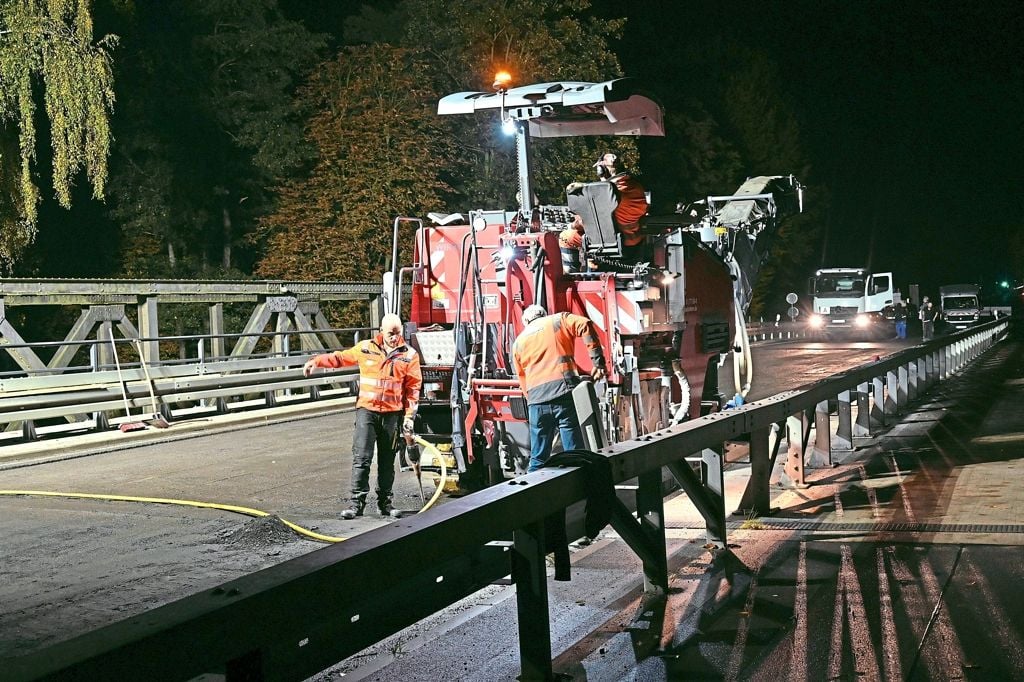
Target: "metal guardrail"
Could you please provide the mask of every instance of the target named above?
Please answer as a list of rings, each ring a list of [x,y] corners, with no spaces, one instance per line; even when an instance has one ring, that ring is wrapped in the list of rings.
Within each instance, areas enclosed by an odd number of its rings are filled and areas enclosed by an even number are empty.
[[[263,355],[205,360],[204,347],[211,337],[180,337],[190,341],[198,340],[198,356],[190,360],[156,364],[133,362],[105,366],[98,361],[96,347],[110,348],[111,341],[86,340],[81,343],[93,345],[92,362],[93,371],[67,371],[63,373],[32,373],[16,376],[0,376],[0,425],[20,425],[22,440],[34,440],[40,433],[67,430],[66,426],[37,427],[37,422],[56,419],[72,422],[74,430],[86,429],[103,431],[124,423],[159,414],[170,421],[180,406],[203,406],[200,412],[225,413],[240,406],[250,408],[254,406],[273,407],[281,403],[353,395],[352,383],[358,379],[358,368],[322,371],[309,378],[303,376],[301,368],[311,353],[290,354],[287,338],[301,331],[260,333],[281,351]],[[146,340],[116,339],[116,343],[138,346]],[[189,416],[195,416],[196,407],[190,407]],[[23,344],[32,347],[51,345],[38,344]],[[327,330],[332,333],[351,330]],[[233,398],[244,402],[229,402]]]
[[[582,468],[544,469],[214,588],[2,664],[9,680],[133,679],[182,680],[208,673],[224,675],[227,680],[302,680],[509,574],[516,584],[522,679],[552,679],[550,631],[547,594],[545,526],[588,497],[587,474]],[[663,508],[662,467],[668,468],[704,516],[709,539],[724,547],[726,511],[720,454],[726,440],[749,439],[751,475],[738,509],[761,515],[769,512],[769,479],[783,440],[780,425],[789,425],[786,472],[794,485],[806,485],[802,470],[841,448],[852,448],[855,437],[875,435],[938,382],[947,379],[1000,340],[1009,326],[1004,319],[920,345],[807,386],[602,449],[616,484],[637,480],[628,505],[619,500],[613,509],[612,526],[642,559],[646,599],[662,599],[668,584]],[[565,534],[569,540],[583,536],[581,519],[568,513]],[[686,460],[699,452],[700,474]]]
[[[806,324],[793,322],[780,322],[776,323],[762,322],[752,322],[747,324],[747,337],[751,342],[777,340],[788,340],[808,337],[808,332]]]

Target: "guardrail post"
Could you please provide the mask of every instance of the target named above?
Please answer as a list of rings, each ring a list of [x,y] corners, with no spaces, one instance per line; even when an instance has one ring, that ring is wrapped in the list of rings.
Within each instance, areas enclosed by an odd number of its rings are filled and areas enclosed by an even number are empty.
[[[909,381],[910,365],[909,364],[901,364],[897,369],[896,409],[898,414],[902,414],[906,413],[909,400]]]
[[[803,410],[798,414],[789,416],[786,423],[788,450],[783,473],[783,484],[801,488],[807,487],[804,474],[804,458],[810,430],[810,420],[808,411]]]
[[[898,406],[898,393],[899,391],[897,370],[893,369],[886,372],[886,389],[885,402],[883,407],[885,418],[887,423],[892,421],[892,418],[896,418],[899,411]]]
[[[836,442],[832,449],[845,452],[853,451],[852,406],[851,390],[840,391],[837,397],[837,421]]]
[[[722,549],[726,546],[724,469],[723,445],[719,445],[716,449],[704,448],[702,452],[701,467],[702,478],[705,488],[714,504],[714,513],[705,516],[707,529],[707,541]]]
[[[866,438],[871,436],[870,405],[870,385],[866,382],[858,384],[857,395],[857,418],[853,425],[852,437]]]
[[[770,440],[771,428],[763,428],[752,431],[749,435],[749,442],[750,474],[747,485],[736,512],[745,515],[765,516],[771,514],[770,480],[775,460],[771,455]],[[780,438],[775,441],[778,447]]]
[[[547,575],[544,546],[544,527],[542,521],[517,529],[513,532],[512,577],[516,587],[517,611],[519,634],[519,646],[521,666],[520,680],[553,680],[551,641],[547,587]]]
[[[656,554],[655,561],[644,561],[644,590],[649,595],[666,595],[668,586],[667,557],[665,548],[664,501],[662,486],[661,469],[656,469],[638,476],[638,489],[636,495],[636,510],[641,532],[645,537],[646,542]],[[660,547],[660,553],[656,552]]]
[[[814,413],[815,435],[814,443],[811,449],[808,465],[815,468],[833,467],[831,448],[831,421],[828,400],[817,402]]]
[[[873,399],[871,403],[870,422],[872,427],[877,426],[882,427],[886,425],[886,386],[881,376],[871,378],[871,396]]]
[[[919,388],[921,359],[913,359],[908,364],[908,376],[907,397],[908,403],[917,399],[920,393]]]
[[[949,357],[948,359],[949,350],[948,345],[947,347],[943,347],[936,351],[938,363],[938,369],[937,378],[940,382],[948,379],[950,375],[949,370]]]
[[[931,369],[928,355],[924,355],[917,358],[918,374],[918,389],[919,397],[923,396],[929,390],[930,372]]]

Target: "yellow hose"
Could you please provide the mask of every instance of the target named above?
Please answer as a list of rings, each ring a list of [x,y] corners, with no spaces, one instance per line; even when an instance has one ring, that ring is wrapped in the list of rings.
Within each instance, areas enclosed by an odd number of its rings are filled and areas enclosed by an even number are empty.
[[[27,490],[0,490],[0,496],[33,496],[52,497],[163,504],[222,510],[254,517],[267,517],[272,515],[268,512],[246,507],[201,501],[105,494]],[[436,461],[440,461],[441,477],[433,496],[418,513],[424,512],[434,504],[442,493],[447,474],[444,458],[435,446],[417,436],[413,439],[424,447],[434,451]],[[278,517],[284,525],[301,535],[317,541],[328,543],[339,543],[347,538],[324,535],[300,526],[282,518]]]
[[[272,515],[260,510],[239,506],[197,501],[162,498],[155,498],[71,492],[62,492],[23,490],[0,490],[0,495],[15,496],[35,496],[58,497],[99,500],[166,504],[191,507],[215,509],[242,514],[255,517],[266,517]],[[297,525],[282,518],[282,523],[301,535],[321,542],[334,543],[343,541],[347,538],[323,535]]]
[[[435,491],[432,497],[421,509],[418,513],[422,513],[431,507],[437,500],[443,491],[447,476],[445,460],[444,457],[436,447],[419,436],[414,436],[414,441],[429,450],[433,451],[435,460],[440,462],[441,474]]]

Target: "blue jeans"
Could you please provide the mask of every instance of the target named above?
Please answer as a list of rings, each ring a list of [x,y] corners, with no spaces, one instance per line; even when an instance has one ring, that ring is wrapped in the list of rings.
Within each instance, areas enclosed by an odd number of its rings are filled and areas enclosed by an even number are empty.
[[[563,450],[581,449],[586,448],[571,393],[548,402],[529,405],[529,418],[531,449],[531,458],[527,472],[536,471],[550,458],[556,428],[560,432]]]
[[[903,339],[907,338],[906,334],[906,330],[907,324],[905,320],[896,320],[895,325],[896,337],[899,339]]]

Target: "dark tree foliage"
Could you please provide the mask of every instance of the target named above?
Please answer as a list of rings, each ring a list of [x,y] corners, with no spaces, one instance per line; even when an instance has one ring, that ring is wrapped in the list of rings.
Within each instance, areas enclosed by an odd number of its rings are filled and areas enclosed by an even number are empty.
[[[123,106],[114,124],[118,140],[113,166],[111,216],[125,232],[123,274],[142,277],[236,275],[248,269],[250,255],[239,252],[258,217],[271,209],[267,186],[308,163],[312,153],[302,139],[302,100],[293,98],[296,87],[317,62],[325,38],[282,16],[276,0],[182,0],[161,4],[137,3],[123,16],[124,56],[118,63],[117,75]]]

